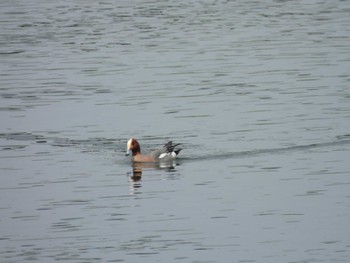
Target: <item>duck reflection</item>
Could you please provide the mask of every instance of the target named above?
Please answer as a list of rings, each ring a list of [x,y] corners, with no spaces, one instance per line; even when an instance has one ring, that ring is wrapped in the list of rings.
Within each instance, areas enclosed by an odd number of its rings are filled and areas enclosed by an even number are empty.
[[[140,181],[142,177],[142,173],[143,169],[159,169],[168,171],[172,171],[174,170],[176,165],[177,165],[176,162],[156,163],[137,163],[137,162],[132,164],[132,173],[128,173],[131,174],[129,177],[132,182],[136,182]]]
[[[170,171],[174,171],[177,164],[174,162],[172,163],[133,163],[132,166],[132,172],[128,172],[128,175],[130,183],[130,194],[133,195],[137,195],[141,193],[141,190],[140,192],[142,186],[141,181],[142,177],[143,169],[151,169],[164,170],[168,172]]]

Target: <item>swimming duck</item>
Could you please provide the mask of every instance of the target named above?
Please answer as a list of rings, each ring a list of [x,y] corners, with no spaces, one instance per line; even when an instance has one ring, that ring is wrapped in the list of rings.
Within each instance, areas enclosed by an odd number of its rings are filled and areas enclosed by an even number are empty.
[[[174,161],[179,153],[182,149],[180,148],[176,148],[176,147],[181,144],[172,144],[172,140],[163,145],[163,147],[159,149],[153,151],[146,155],[141,154],[141,150],[140,145],[136,139],[132,138],[128,141],[127,145],[127,149],[126,156],[128,156],[132,153],[132,161],[135,162],[146,162],[150,163],[159,162],[169,162]]]

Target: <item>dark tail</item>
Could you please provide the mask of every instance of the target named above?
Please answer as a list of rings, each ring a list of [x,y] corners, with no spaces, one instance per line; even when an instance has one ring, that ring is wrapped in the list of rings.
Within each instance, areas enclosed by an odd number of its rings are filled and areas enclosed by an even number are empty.
[[[175,152],[176,155],[178,155],[182,149],[182,148],[175,149],[179,144],[180,146],[180,143],[176,144],[174,144],[173,146],[172,141],[170,141],[163,146],[166,148],[167,152]]]
[[[178,148],[180,149],[174,150],[174,151],[176,155],[178,155],[182,149],[183,148]]]

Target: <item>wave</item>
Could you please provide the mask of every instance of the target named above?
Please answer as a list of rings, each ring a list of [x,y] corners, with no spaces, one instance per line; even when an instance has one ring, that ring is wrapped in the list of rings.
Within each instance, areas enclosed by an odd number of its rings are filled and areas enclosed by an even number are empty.
[[[195,160],[201,160],[224,159],[239,158],[248,157],[252,157],[254,156],[270,154],[270,155],[301,151],[306,151],[318,148],[326,148],[344,145],[350,145],[350,134],[345,135],[337,136],[335,140],[333,141],[324,142],[300,145],[276,148],[262,149],[249,150],[245,151],[231,152],[227,152],[215,153],[207,155],[181,158],[184,160],[188,159]]]
[[[17,133],[0,133],[0,139],[19,141],[25,141],[51,145],[57,147],[85,147],[84,151],[89,152],[93,147],[93,151],[106,150],[112,150],[116,152],[124,152],[126,140],[124,139],[96,138],[91,138],[78,140],[74,139],[64,138],[34,134],[26,132],[19,132]],[[190,156],[182,155],[178,160],[198,160],[221,159],[248,157],[267,154],[278,154],[299,151],[305,151],[320,148],[324,148],[345,145],[350,145],[350,134],[336,136],[332,141],[316,143],[276,148],[262,149],[257,149],[245,151],[231,152],[223,152]],[[4,145],[2,150],[18,149],[16,148],[10,148],[6,145]]]

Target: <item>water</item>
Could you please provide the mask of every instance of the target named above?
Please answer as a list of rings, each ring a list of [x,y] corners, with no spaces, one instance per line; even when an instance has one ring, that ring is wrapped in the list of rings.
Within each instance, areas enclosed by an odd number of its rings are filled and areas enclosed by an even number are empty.
[[[191,262],[348,262],[350,255],[350,194],[350,90],[350,28],[350,1],[89,1],[31,1],[17,0],[0,2],[1,39],[0,132],[0,254],[1,262]],[[142,166],[133,168],[124,154],[127,140],[132,136],[139,140],[144,151],[157,147],[169,139],[182,143],[184,148],[176,164],[172,167]]]

